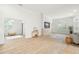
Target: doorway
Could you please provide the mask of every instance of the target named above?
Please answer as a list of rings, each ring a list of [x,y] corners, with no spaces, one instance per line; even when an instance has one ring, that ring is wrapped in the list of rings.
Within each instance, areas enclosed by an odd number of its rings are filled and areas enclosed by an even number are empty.
[[[5,39],[10,40],[8,39],[13,39],[23,37],[23,24],[22,20],[11,18],[7,18],[6,20],[5,18],[4,24],[5,32],[4,30],[4,35]]]

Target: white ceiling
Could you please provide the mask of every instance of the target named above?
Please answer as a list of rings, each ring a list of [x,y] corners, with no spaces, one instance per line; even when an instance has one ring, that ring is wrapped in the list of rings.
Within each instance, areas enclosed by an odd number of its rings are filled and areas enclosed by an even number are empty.
[[[78,12],[79,8],[79,4],[26,4],[22,6],[24,7],[31,10],[44,13],[45,14],[52,14],[53,13],[55,14],[58,13],[56,14],[61,13],[68,13],[66,12],[71,13],[73,13],[73,11],[75,8]]]

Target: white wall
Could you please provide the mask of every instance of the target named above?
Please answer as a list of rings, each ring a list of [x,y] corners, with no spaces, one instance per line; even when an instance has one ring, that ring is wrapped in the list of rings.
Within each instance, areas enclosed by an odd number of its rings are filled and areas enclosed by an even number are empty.
[[[31,12],[30,15],[27,16],[27,18],[26,18],[27,20],[25,20],[25,22],[24,22],[25,24],[24,24],[24,33],[25,33],[26,37],[31,37],[32,34],[31,34],[34,27],[37,27],[39,31],[39,36],[41,33],[40,33],[41,32],[41,20],[40,20],[40,14],[36,14]],[[29,20],[29,21],[28,21]]]
[[[37,27],[39,31],[40,34],[39,35],[41,34],[41,20],[40,20],[41,19],[40,13],[39,13],[29,10],[22,7],[21,6],[17,6],[17,5],[0,5],[0,12],[2,12],[0,14],[5,21],[5,18],[14,18],[14,19],[19,19],[22,20],[24,24],[24,34],[26,38],[30,38],[31,37],[31,33],[32,33],[33,27]],[[1,22],[0,22],[0,25],[2,26]],[[1,14],[2,13],[2,14]],[[1,30],[2,31],[2,30]],[[4,33],[3,33],[4,34]]]

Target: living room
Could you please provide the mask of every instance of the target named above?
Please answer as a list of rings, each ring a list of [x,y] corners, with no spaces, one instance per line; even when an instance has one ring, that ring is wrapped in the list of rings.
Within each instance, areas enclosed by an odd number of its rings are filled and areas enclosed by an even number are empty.
[[[20,53],[18,54],[26,53],[26,54],[30,53],[35,54],[40,53],[44,54],[44,53],[48,54],[53,53],[51,54],[56,53],[60,53],[58,54],[67,53],[79,53],[78,49],[79,49],[78,45],[79,45],[78,35],[79,31],[79,10],[78,12],[79,8],[79,4],[4,4],[0,5],[0,17],[1,21],[0,22],[0,31],[1,31],[0,35],[0,39],[1,49],[0,53]],[[77,51],[72,51],[72,50],[76,50]],[[65,38],[68,37],[67,39]],[[70,39],[71,38],[73,39]]]

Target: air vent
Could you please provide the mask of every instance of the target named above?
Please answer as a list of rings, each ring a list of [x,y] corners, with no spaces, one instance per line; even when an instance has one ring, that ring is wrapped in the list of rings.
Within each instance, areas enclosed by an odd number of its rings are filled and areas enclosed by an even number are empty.
[[[23,4],[18,4],[19,6],[23,6]]]

